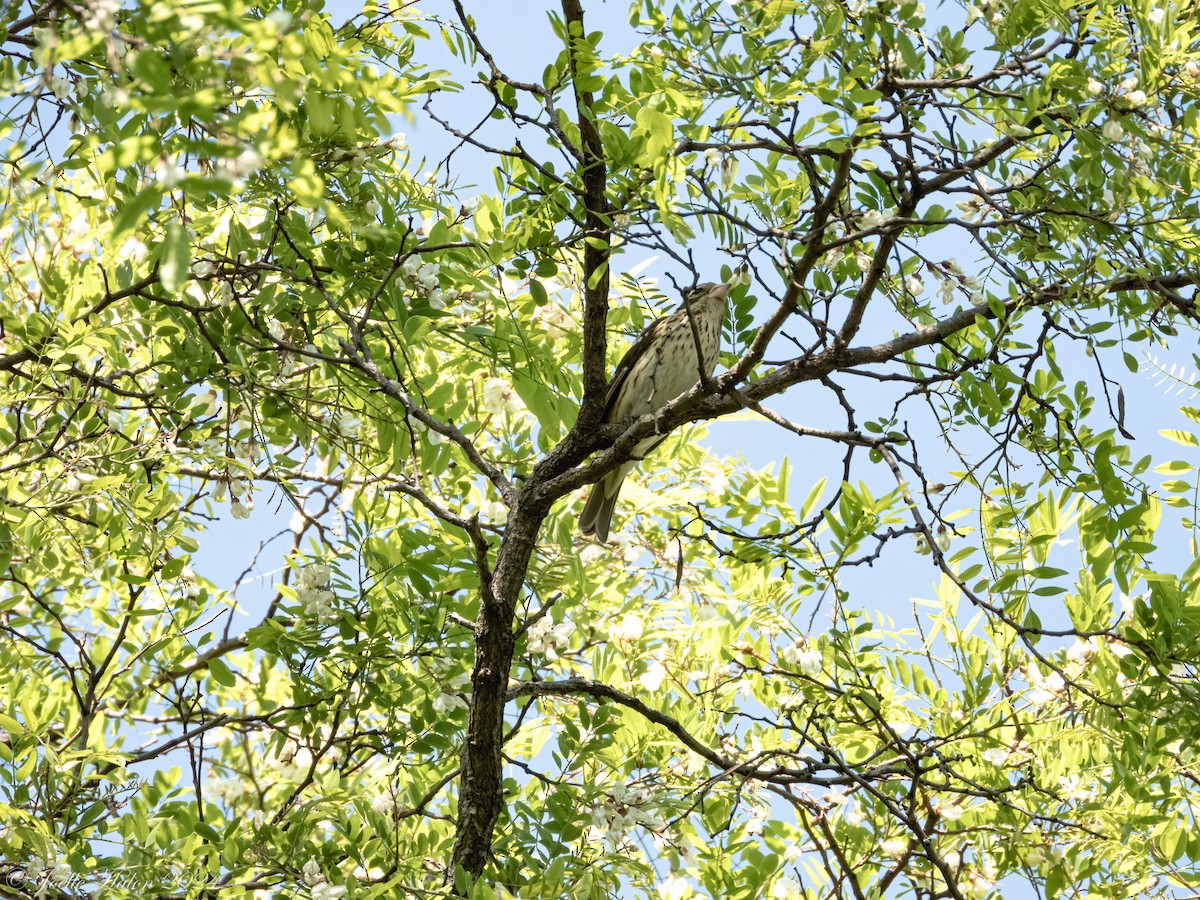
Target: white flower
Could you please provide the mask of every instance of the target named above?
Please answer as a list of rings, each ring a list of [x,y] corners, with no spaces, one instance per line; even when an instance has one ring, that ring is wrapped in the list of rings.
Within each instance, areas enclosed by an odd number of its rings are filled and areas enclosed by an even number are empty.
[[[215,270],[214,264],[210,260],[201,259],[193,263],[191,267],[191,271],[194,276],[198,278],[204,278],[212,275]]]
[[[373,798],[371,804],[372,808],[376,813],[388,814],[392,813],[396,807],[395,797],[388,789]]]
[[[1114,642],[1109,643],[1109,649],[1112,654],[1118,658],[1122,658],[1133,655],[1134,651],[1128,646],[1114,641]]]
[[[1148,14],[1148,18],[1151,23],[1155,25],[1159,25],[1163,22],[1165,15],[1165,11],[1159,7],[1154,7]]]
[[[365,204],[364,209],[369,216],[373,218],[377,216],[381,211],[381,206],[376,200],[372,199]]]
[[[808,639],[802,638],[785,648],[780,654],[786,662],[797,667],[803,674],[814,675],[821,671],[823,663],[821,653],[812,647]]]
[[[1100,82],[1093,78],[1089,77],[1086,87],[1087,92],[1093,96],[1097,96],[1103,92],[1103,86]]]
[[[311,858],[304,864],[301,870],[302,877],[306,884],[311,887],[323,881],[324,879],[319,865],[315,859]]]
[[[861,272],[865,273],[869,271],[872,265],[872,257],[868,254],[860,250],[855,250],[855,261],[857,266]]]
[[[889,858],[898,859],[907,851],[908,843],[904,838],[892,838],[882,842],[880,848]]]
[[[182,167],[177,163],[175,156],[171,155],[165,155],[156,162],[154,173],[156,179],[162,187],[168,189],[178,185],[186,173]]]
[[[632,641],[640,639],[644,632],[644,621],[634,613],[627,613],[618,624],[610,627],[609,634],[614,640],[625,641]]]
[[[67,226],[68,234],[73,238],[77,239],[86,237],[89,231],[89,224],[86,214],[80,212],[74,216]]]
[[[859,228],[865,230],[869,228],[878,228],[885,222],[887,222],[889,217],[884,217],[883,213],[875,209],[870,209],[863,213],[863,220],[859,222]]]
[[[650,664],[646,672],[639,676],[639,682],[644,689],[649,692],[655,692],[660,688],[667,674],[667,670],[661,661],[653,660]]]
[[[237,519],[245,519],[250,516],[252,509],[252,504],[248,503],[243,503],[241,499],[235,497],[232,501],[230,507],[231,514]]]
[[[1108,119],[1102,128],[1102,136],[1111,143],[1119,141],[1124,135],[1124,130],[1120,123],[1114,119]]]
[[[439,445],[443,443],[445,439],[442,434],[428,428],[425,423],[416,418],[412,418],[407,421],[416,434],[423,435],[430,445]]]
[[[914,275],[907,280],[906,285],[906,289],[908,293],[914,296],[918,296],[922,293],[924,286],[920,278]]]
[[[558,650],[566,646],[575,629],[574,624],[568,620],[555,624],[549,616],[545,616],[529,627],[527,634],[527,646],[530,653],[543,655],[552,662],[558,658]]]
[[[1007,764],[1010,755],[1008,750],[1004,748],[989,748],[980,755],[982,759],[992,765],[1000,767]]]
[[[1075,642],[1067,649],[1066,654],[1067,658],[1073,662],[1084,664],[1090,661],[1093,656],[1098,652],[1099,646],[1094,638],[1090,638],[1085,641],[1077,638]]]
[[[148,250],[147,245],[133,236],[127,239],[118,252],[117,256],[120,260],[128,259],[134,262],[140,262],[146,257]]]
[[[738,163],[736,158],[731,156],[726,156],[721,163],[721,183],[723,189],[728,190],[736,183],[736,179],[738,168]]]
[[[956,821],[961,818],[964,812],[961,806],[955,803],[943,802],[935,799],[932,803],[933,809],[945,819],[949,821]]]
[[[428,289],[432,289],[438,285],[440,268],[440,264],[433,262],[428,262],[422,264],[416,273],[416,278],[422,286]]]
[[[232,167],[235,172],[241,176],[250,175],[257,171],[262,165],[262,157],[254,147],[248,147],[241,152],[232,162]]]
[[[1138,84],[1138,79],[1134,75],[1126,78],[1121,82],[1120,87],[1121,91],[1126,93],[1135,89]]]
[[[313,887],[311,893],[312,900],[338,900],[346,895],[348,889],[343,886],[335,886],[324,883]]]
[[[293,23],[293,17],[288,11],[280,9],[273,11],[265,17],[265,21],[271,25],[279,32],[285,32],[290,29]]]
[[[333,604],[336,598],[335,594],[327,589],[305,591],[300,593],[301,601],[303,605],[303,612],[306,617],[314,620],[321,624],[331,622],[336,616]]]
[[[574,324],[567,310],[556,303],[552,302],[534,309],[533,320],[541,325],[552,340],[559,340],[569,331]]]
[[[508,513],[508,508],[502,501],[496,500],[485,504],[482,511],[484,519],[496,525],[503,525],[507,521]]]
[[[707,166],[716,167],[721,165],[725,155],[723,150],[719,148],[709,148],[704,153]]]
[[[1043,679],[1038,672],[1031,675],[1031,685],[1033,689],[1028,697],[1034,706],[1042,706],[1059,698],[1065,687],[1064,678],[1057,672],[1052,672]]]
[[[433,701],[433,709],[440,714],[451,712],[458,709],[468,709],[468,702],[457,693],[443,689]]]
[[[1126,95],[1126,99],[1129,104],[1135,107],[1145,106],[1148,100],[1146,93],[1142,90],[1135,90],[1130,92]]]
[[[685,878],[676,873],[670,873],[659,886],[658,891],[662,900],[686,900],[693,895],[692,887]]]
[[[758,836],[762,834],[766,816],[762,811],[756,811],[747,819],[746,826],[746,834],[752,836]]]
[[[519,396],[509,382],[502,378],[494,377],[486,380],[483,389],[483,406],[486,411],[495,415],[500,415],[506,413],[517,414],[523,410],[524,406]]]
[[[119,0],[93,0],[87,4],[87,10],[83,19],[85,25],[91,31],[107,33],[112,31],[115,25],[117,12],[121,9]]]
[[[402,152],[409,150],[409,145],[406,138],[406,134],[402,132],[398,132],[383,142],[383,146]]]
[[[326,586],[330,581],[332,574],[331,566],[320,564],[310,564],[301,570],[297,577],[297,589],[304,590]]]
[[[776,880],[771,889],[771,897],[775,900],[788,900],[802,896],[799,885],[792,879],[788,877],[781,877]]]

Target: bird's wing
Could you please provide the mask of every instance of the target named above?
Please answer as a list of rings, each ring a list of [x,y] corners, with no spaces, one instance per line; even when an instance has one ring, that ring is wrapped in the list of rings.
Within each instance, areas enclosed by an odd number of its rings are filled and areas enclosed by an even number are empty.
[[[606,422],[613,409],[617,398],[630,372],[667,325],[668,321],[679,313],[676,313],[657,319],[642,331],[619,362],[614,372],[605,400],[605,418]]]

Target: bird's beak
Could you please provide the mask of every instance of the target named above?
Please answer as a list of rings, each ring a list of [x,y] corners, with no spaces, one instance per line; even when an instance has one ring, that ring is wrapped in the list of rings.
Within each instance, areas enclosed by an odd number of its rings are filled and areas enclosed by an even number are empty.
[[[732,285],[728,283],[724,283],[717,286],[713,289],[713,293],[723,301],[727,296],[732,287]]]

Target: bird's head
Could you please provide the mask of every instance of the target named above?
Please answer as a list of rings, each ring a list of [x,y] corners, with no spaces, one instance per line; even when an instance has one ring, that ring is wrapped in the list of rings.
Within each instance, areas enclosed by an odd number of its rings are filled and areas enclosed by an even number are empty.
[[[688,289],[684,292],[684,296],[688,303],[702,302],[706,301],[724,304],[731,287],[729,283],[713,283],[702,283]]]

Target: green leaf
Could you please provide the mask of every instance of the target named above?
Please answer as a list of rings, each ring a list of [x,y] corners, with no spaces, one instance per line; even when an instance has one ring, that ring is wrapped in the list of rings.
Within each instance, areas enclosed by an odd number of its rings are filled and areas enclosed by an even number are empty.
[[[226,663],[219,658],[214,657],[208,660],[207,665],[208,671],[213,680],[219,684],[226,687],[231,687],[236,684],[236,680],[235,676]]]
[[[163,288],[169,293],[176,293],[188,278],[191,261],[191,251],[188,234],[184,227],[176,222],[167,226],[160,260],[159,275]]]
[[[153,185],[147,185],[134,194],[132,198],[122,203],[121,208],[112,226],[111,237],[114,242],[141,226],[151,210],[156,209],[160,206],[163,198],[163,193],[161,189]]]
[[[1180,445],[1191,447],[1195,447],[1200,446],[1200,442],[1194,434],[1176,429],[1162,429],[1159,433],[1164,437]]]

